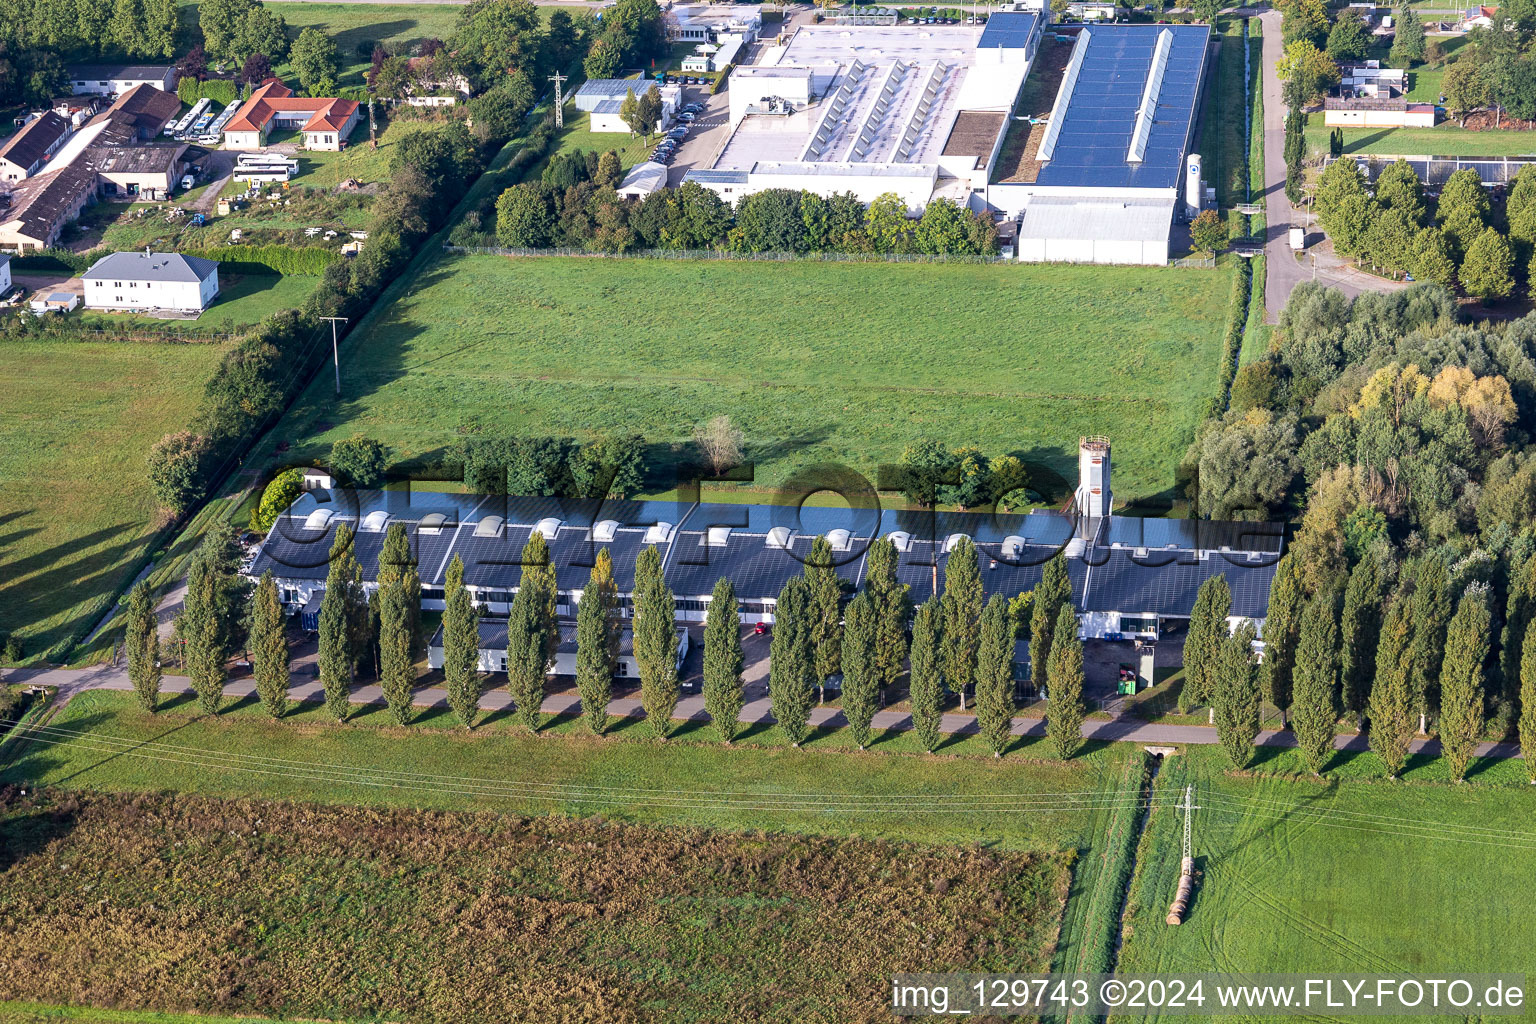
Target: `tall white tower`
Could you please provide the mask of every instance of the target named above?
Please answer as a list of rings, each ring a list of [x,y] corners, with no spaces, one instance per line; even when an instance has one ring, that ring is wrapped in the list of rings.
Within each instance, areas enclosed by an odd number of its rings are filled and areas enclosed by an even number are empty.
[[[1079,482],[1075,495],[1075,501],[1078,514],[1085,520],[1098,520],[1109,515],[1112,507],[1111,478],[1111,447],[1108,437],[1092,436],[1080,438],[1079,463]]]

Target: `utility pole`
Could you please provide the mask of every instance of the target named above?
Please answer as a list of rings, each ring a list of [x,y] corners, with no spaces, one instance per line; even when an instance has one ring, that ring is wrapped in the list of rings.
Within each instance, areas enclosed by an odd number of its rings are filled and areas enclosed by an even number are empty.
[[[548,79],[555,84],[555,121],[557,129],[563,128],[563,84],[568,78],[558,71]]]
[[[321,317],[320,319],[330,321],[332,325],[333,343],[333,362],[335,369],[335,395],[339,398],[341,394],[341,389],[339,371],[339,353],[337,333],[337,322],[346,323],[348,318],[340,317]]]
[[[368,101],[370,142],[371,148],[377,149],[377,140],[376,125],[374,107],[374,99],[371,94]]]

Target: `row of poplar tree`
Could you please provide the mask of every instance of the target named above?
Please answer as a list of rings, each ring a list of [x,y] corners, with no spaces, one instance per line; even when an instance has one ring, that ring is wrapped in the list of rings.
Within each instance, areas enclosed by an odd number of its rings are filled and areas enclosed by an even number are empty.
[[[1013,744],[1015,623],[1002,594],[985,601],[975,545],[962,538],[947,561],[944,590],[913,609],[907,585],[897,581],[898,550],[890,540],[874,541],[867,554],[866,585],[849,599],[828,540],[818,537],[802,572],[786,581],[775,606],[769,681],[773,718],[795,747],[808,737],[815,698],[832,678],[841,675],[841,709],[860,749],[870,745],[874,715],[908,663],[911,713],[918,741],[930,752],[940,744],[946,694],[974,693],[980,736],[997,757]],[[380,554],[376,590],[367,594],[349,527],[337,527],[319,617],[319,669],[326,707],[339,722],[351,715],[351,688],[361,667],[371,660],[390,713],[400,725],[410,722],[420,640],[420,580],[403,523],[390,526]],[[274,718],[288,711],[290,668],[284,612],[270,571],[251,592],[238,575],[238,551],[227,534],[207,538],[191,560],[185,603],[174,636],[200,707],[210,715],[220,710],[229,659],[245,638],[258,698]],[[1031,603],[1031,682],[1050,695],[1046,731],[1059,757],[1070,758],[1081,746],[1083,654],[1064,555],[1048,561]],[[522,552],[520,583],[507,620],[506,683],[522,722],[534,732],[541,726],[545,682],[559,644],[556,573],[544,536],[534,531]],[[648,545],[637,559],[632,596],[632,642],[647,723],[659,740],[670,735],[679,694],[676,598],[664,579],[658,550]],[[624,624],[610,554],[599,551],[577,607],[576,679],[586,721],[595,734],[605,733]],[[715,585],[704,629],[703,695],[721,740],[732,742],[741,727],[744,658],[734,585],[724,577]],[[449,706],[467,728],[477,720],[486,680],[480,669],[479,615],[456,554],[447,569],[442,627],[444,684]],[[131,592],[126,641],[130,677],[144,707],[159,706],[160,654],[153,594],[145,582]]]
[[[1209,704],[1224,748],[1236,768],[1247,765],[1260,724],[1261,699],[1287,715],[1298,746],[1312,772],[1320,774],[1333,756],[1338,722],[1346,715],[1357,717],[1392,778],[1402,773],[1413,737],[1428,729],[1431,715],[1452,779],[1462,781],[1488,726],[1488,674],[1494,625],[1488,586],[1478,582],[1467,587],[1454,605],[1445,563],[1431,558],[1412,582],[1389,594],[1376,556],[1368,553],[1348,576],[1347,585],[1307,597],[1298,564],[1289,556],[1281,559],[1271,587],[1262,666],[1253,662],[1254,626],[1249,622],[1228,633],[1231,593],[1224,575],[1211,578],[1199,590],[1184,649],[1185,682],[1180,709]],[[1518,681],[1518,733],[1532,780],[1536,782],[1536,629],[1527,628],[1504,650],[1506,686]],[[1524,598],[1528,606],[1536,595],[1535,575]]]

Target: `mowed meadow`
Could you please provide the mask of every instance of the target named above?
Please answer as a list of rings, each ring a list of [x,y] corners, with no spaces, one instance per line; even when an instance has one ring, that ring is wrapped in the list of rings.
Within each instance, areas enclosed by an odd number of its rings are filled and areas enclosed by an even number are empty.
[[[1525,784],[1523,765],[1486,765],[1473,783],[1390,781],[1373,777],[1370,753],[1339,755],[1327,781],[1310,779],[1292,752],[1262,752],[1255,770],[1230,773],[1219,750],[1206,749],[1166,761],[1142,846],[1127,914],[1120,966],[1127,973],[1336,973],[1438,977],[1450,973],[1528,973],[1536,923],[1536,788]],[[1185,785],[1194,785],[1193,847],[1198,878],[1189,914],[1180,927],[1163,923],[1178,879],[1183,817],[1173,806]],[[1433,762],[1418,757],[1407,779],[1435,777]]]
[[[157,508],[147,478],[145,459],[151,445],[166,433],[183,428],[190,421],[203,387],[224,350],[223,344],[194,344],[10,339],[0,344],[0,551],[0,629],[22,638],[29,661],[45,655],[88,630],[107,609],[112,595],[127,582],[157,529]]]
[[[1071,477],[1079,435],[1108,434],[1116,442],[1116,495],[1131,498],[1166,493],[1201,412],[1215,392],[1231,271],[1066,266],[702,261],[448,255],[431,264],[398,300],[353,335],[342,355],[342,398],[335,400],[329,375],[315,382],[276,434],[295,457],[322,457],[335,439],[361,433],[383,440],[396,460],[429,464],[443,459],[465,435],[643,433],[652,443],[683,444],[708,417],[727,413],[744,432],[759,484],[775,486],[801,466],[835,461],[870,475],[918,437],[979,446],[990,453],[1017,452]]]

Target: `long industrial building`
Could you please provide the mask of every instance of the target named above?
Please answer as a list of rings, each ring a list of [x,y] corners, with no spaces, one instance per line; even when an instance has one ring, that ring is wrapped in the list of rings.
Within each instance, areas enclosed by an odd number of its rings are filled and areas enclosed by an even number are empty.
[[[609,550],[622,603],[627,611],[637,558],[648,545],[657,548],[682,621],[703,621],[716,581],[725,576],[734,582],[742,622],[771,621],[777,596],[790,577],[801,573],[817,536],[828,538],[840,576],[853,588],[864,583],[866,550],[875,538],[890,538],[899,550],[898,576],[918,604],[941,588],[949,556],[963,536],[978,547],[985,593],[1013,597],[1038,585],[1045,561],[1064,550],[1085,637],[1156,637],[1169,622],[1188,619],[1201,583],[1224,574],[1232,590],[1232,618],[1262,621],[1283,539],[1282,524],[1155,519],[1111,515],[1108,448],[1092,438],[1084,443],[1080,488],[1072,511],[1017,514],[628,501],[586,501],[500,495],[460,495],[437,492],[316,490],[304,493],[277,521],[247,571],[253,579],[271,570],[290,614],[317,614],[337,527],[344,522],[356,532],[355,549],[367,586],[372,587],[387,528],[396,521],[407,526],[422,578],[424,608],[442,608],[447,568],[455,554],[463,561],[466,585],[488,615],[505,616],[521,579],[520,554],[534,530],[546,538],[556,570],[561,616],[572,616],[598,550]]]
[[[850,192],[866,204],[885,194],[897,195],[915,217],[936,197],[1018,222],[1017,253],[1022,260],[1162,265],[1170,256],[1173,225],[1198,213],[1205,195],[1198,155],[1190,153],[1207,69],[1210,30],[1202,25],[1106,25],[1050,29],[1036,12],[1006,11],[992,14],[984,26],[820,25],[801,27],[784,43],[770,48],[757,65],[738,67],[729,86],[731,133],[709,167],[692,169],[684,176],[732,202],[765,189],[807,190],[825,196]],[[1024,84],[1033,80],[1033,97],[1053,97],[1048,110],[1019,110]]]

